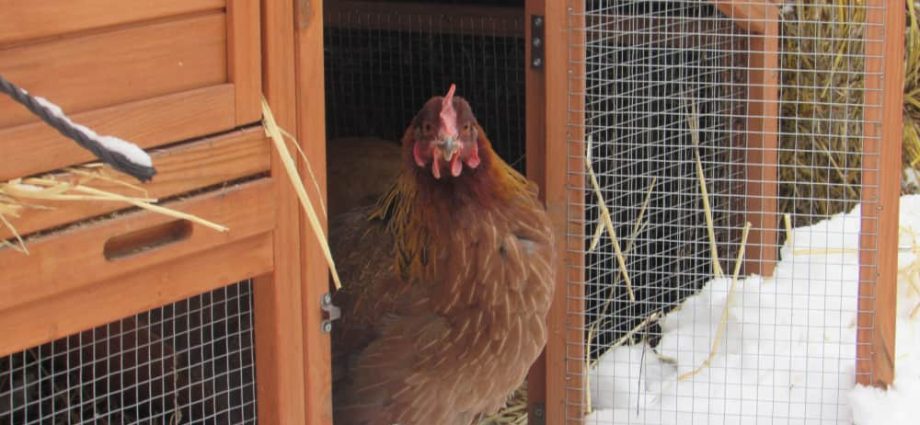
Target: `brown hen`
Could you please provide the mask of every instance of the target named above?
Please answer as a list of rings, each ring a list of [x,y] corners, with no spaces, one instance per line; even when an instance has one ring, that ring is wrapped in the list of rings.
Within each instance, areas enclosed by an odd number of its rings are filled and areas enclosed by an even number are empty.
[[[550,223],[536,196],[536,188],[497,156],[466,100],[454,96],[453,85],[447,95],[430,99],[412,121],[402,140],[403,159],[401,172],[393,186],[376,205],[346,213],[332,221],[331,244],[345,287],[335,295],[335,302],[342,307],[343,316],[333,332],[334,380],[334,417],[336,425],[468,425],[481,415],[497,411],[521,382],[546,342],[545,319],[552,295],[555,254]]]

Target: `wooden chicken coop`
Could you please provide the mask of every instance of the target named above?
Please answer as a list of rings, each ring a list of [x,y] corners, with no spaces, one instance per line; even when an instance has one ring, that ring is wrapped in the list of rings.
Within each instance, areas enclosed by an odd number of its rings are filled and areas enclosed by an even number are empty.
[[[616,381],[640,386],[632,368],[654,357],[681,374],[662,380],[668,388],[709,385],[752,365],[723,364],[711,341],[732,337],[778,342],[779,336],[746,332],[743,318],[724,326],[717,302],[691,304],[713,292],[714,278],[745,294],[737,303],[764,317],[784,314],[749,306],[757,285],[738,282],[738,275],[780,281],[804,266],[794,260],[809,240],[854,241],[821,267],[856,277],[844,285],[829,277],[805,279],[814,294],[774,290],[772,297],[836,301],[815,308],[854,316],[852,344],[834,358],[840,365],[825,371],[875,385],[892,382],[900,121],[904,10],[880,0],[837,4],[759,0],[278,0],[60,1],[0,0],[0,76],[58,104],[77,122],[136,143],[150,153],[159,173],[147,184],[87,165],[95,159],[7,98],[0,98],[0,179],[7,187],[50,180],[55,197],[18,202],[1,191],[0,260],[0,424],[93,423],[206,423],[331,424],[330,347],[323,297],[330,292],[326,262],[263,124],[263,96],[280,127],[293,134],[306,155],[297,163],[310,197],[321,200],[329,182],[329,213],[372,200],[386,187],[383,177],[358,186],[348,181],[339,152],[375,140],[398,162],[397,141],[420,105],[455,82],[504,160],[537,182],[555,227],[560,258],[547,349],[528,377],[525,407],[507,417],[533,424],[682,423],[688,416],[714,414],[667,404],[648,405],[658,418],[622,416],[643,394],[618,391]],[[226,226],[226,231],[94,196],[95,189],[148,200]],[[808,230],[860,204],[861,215],[844,217],[842,230]],[[626,369],[605,369],[604,357],[641,349],[642,359],[619,361]],[[701,328],[684,330],[669,315],[699,310]],[[757,417],[796,419],[796,411],[756,413]],[[732,397],[716,391],[704,399],[718,405]],[[716,295],[730,311],[733,289]],[[822,382],[812,387],[835,394],[842,390]],[[606,379],[614,383],[612,393],[599,390]],[[382,167],[375,176],[392,176],[395,169]],[[851,331],[828,325],[845,340]]]

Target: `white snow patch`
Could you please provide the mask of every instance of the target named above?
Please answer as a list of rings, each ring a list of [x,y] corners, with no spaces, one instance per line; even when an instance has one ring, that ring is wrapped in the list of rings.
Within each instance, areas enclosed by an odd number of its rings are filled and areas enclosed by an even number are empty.
[[[148,167],[152,167],[152,159],[146,152],[134,144],[117,137],[111,136],[101,136],[91,129],[87,127],[73,122],[63,111],[59,106],[41,97],[33,97],[37,102],[46,108],[54,115],[65,121],[89,138],[97,142],[108,150],[122,154],[129,161],[135,164]]]
[[[678,376],[696,369],[709,355],[731,282],[730,278],[715,279],[661,321],[662,339],[655,351],[646,346],[621,346],[605,354],[590,374],[592,406],[597,409],[588,416],[585,424],[772,424],[826,424],[887,425],[915,424],[920,422],[920,320],[911,320],[908,315],[920,300],[902,275],[900,284],[897,347],[897,379],[889,392],[855,386],[856,317],[858,297],[858,245],[860,220],[858,208],[809,227],[794,229],[792,246],[784,246],[773,278],[750,276],[739,280],[729,311],[727,324],[718,352],[710,365],[691,378],[679,382]],[[901,226],[915,231],[920,239],[920,195],[901,198]],[[899,260],[901,268],[917,260],[915,253],[902,251]],[[910,245],[910,236],[902,235],[901,246]]]

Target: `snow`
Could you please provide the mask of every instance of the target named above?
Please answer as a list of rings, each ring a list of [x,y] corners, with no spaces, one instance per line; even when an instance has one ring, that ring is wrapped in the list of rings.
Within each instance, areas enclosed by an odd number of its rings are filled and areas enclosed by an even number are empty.
[[[114,136],[101,136],[91,129],[82,125],[74,123],[63,111],[60,107],[44,98],[35,96],[34,100],[47,109],[54,115],[68,123],[86,136],[101,145],[107,150],[121,154],[129,161],[135,164],[148,167],[152,167],[152,159],[146,152],[134,144]]]
[[[644,345],[620,346],[604,355],[589,375],[593,409],[585,424],[807,424],[903,425],[920,423],[920,313],[912,320],[910,314],[920,301],[920,293],[911,287],[920,267],[900,274],[897,336],[896,379],[889,391],[855,385],[855,354],[858,277],[858,241],[860,221],[858,208],[811,226],[793,230],[792,244],[784,246],[773,277],[750,276],[739,279],[729,307],[725,331],[712,363],[686,379],[678,378],[698,368],[709,355],[731,284],[730,278],[713,279],[706,287],[661,320],[662,338],[655,351]],[[901,198],[901,246],[912,246],[913,231],[920,236],[920,196],[908,196]],[[903,248],[898,260],[902,271],[920,259],[916,251]]]

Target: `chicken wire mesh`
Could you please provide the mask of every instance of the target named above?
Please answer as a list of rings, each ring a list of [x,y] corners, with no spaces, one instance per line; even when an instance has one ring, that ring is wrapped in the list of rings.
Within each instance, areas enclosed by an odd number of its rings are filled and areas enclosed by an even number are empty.
[[[186,423],[231,424],[256,423],[256,403],[252,293],[251,282],[245,281],[126,318],[86,331],[0,358],[0,424],[20,425],[37,424],[173,424]]]
[[[399,142],[407,126],[422,104],[432,96],[444,94],[452,82],[457,84],[458,94],[468,99],[478,119],[501,157],[520,171],[524,171],[524,19],[521,1],[442,1],[431,2],[400,2],[392,6],[384,2],[365,2],[335,1],[327,3],[324,23],[327,134],[330,140],[348,137],[372,137]]]
[[[877,141],[862,130],[880,123],[863,118],[864,109],[880,108],[881,100],[865,101],[866,45],[883,41],[867,38],[867,29],[884,22],[867,22],[867,15],[882,2],[728,2],[765,11],[763,18],[747,18],[701,0],[641,1],[611,0],[569,0],[569,181],[583,182],[569,190],[568,250],[582,261],[569,261],[570,293],[566,370],[571,383],[566,394],[566,419],[593,424],[724,424],[849,423],[846,395],[855,383],[860,284],[873,284],[875,241],[859,229],[872,227],[859,212],[864,173],[880,171],[864,167],[866,141]],[[749,26],[776,27],[776,33],[760,33]],[[774,63],[762,59],[769,54],[777,55]],[[757,46],[776,44],[773,52]],[[759,97],[773,89],[777,97]]]

